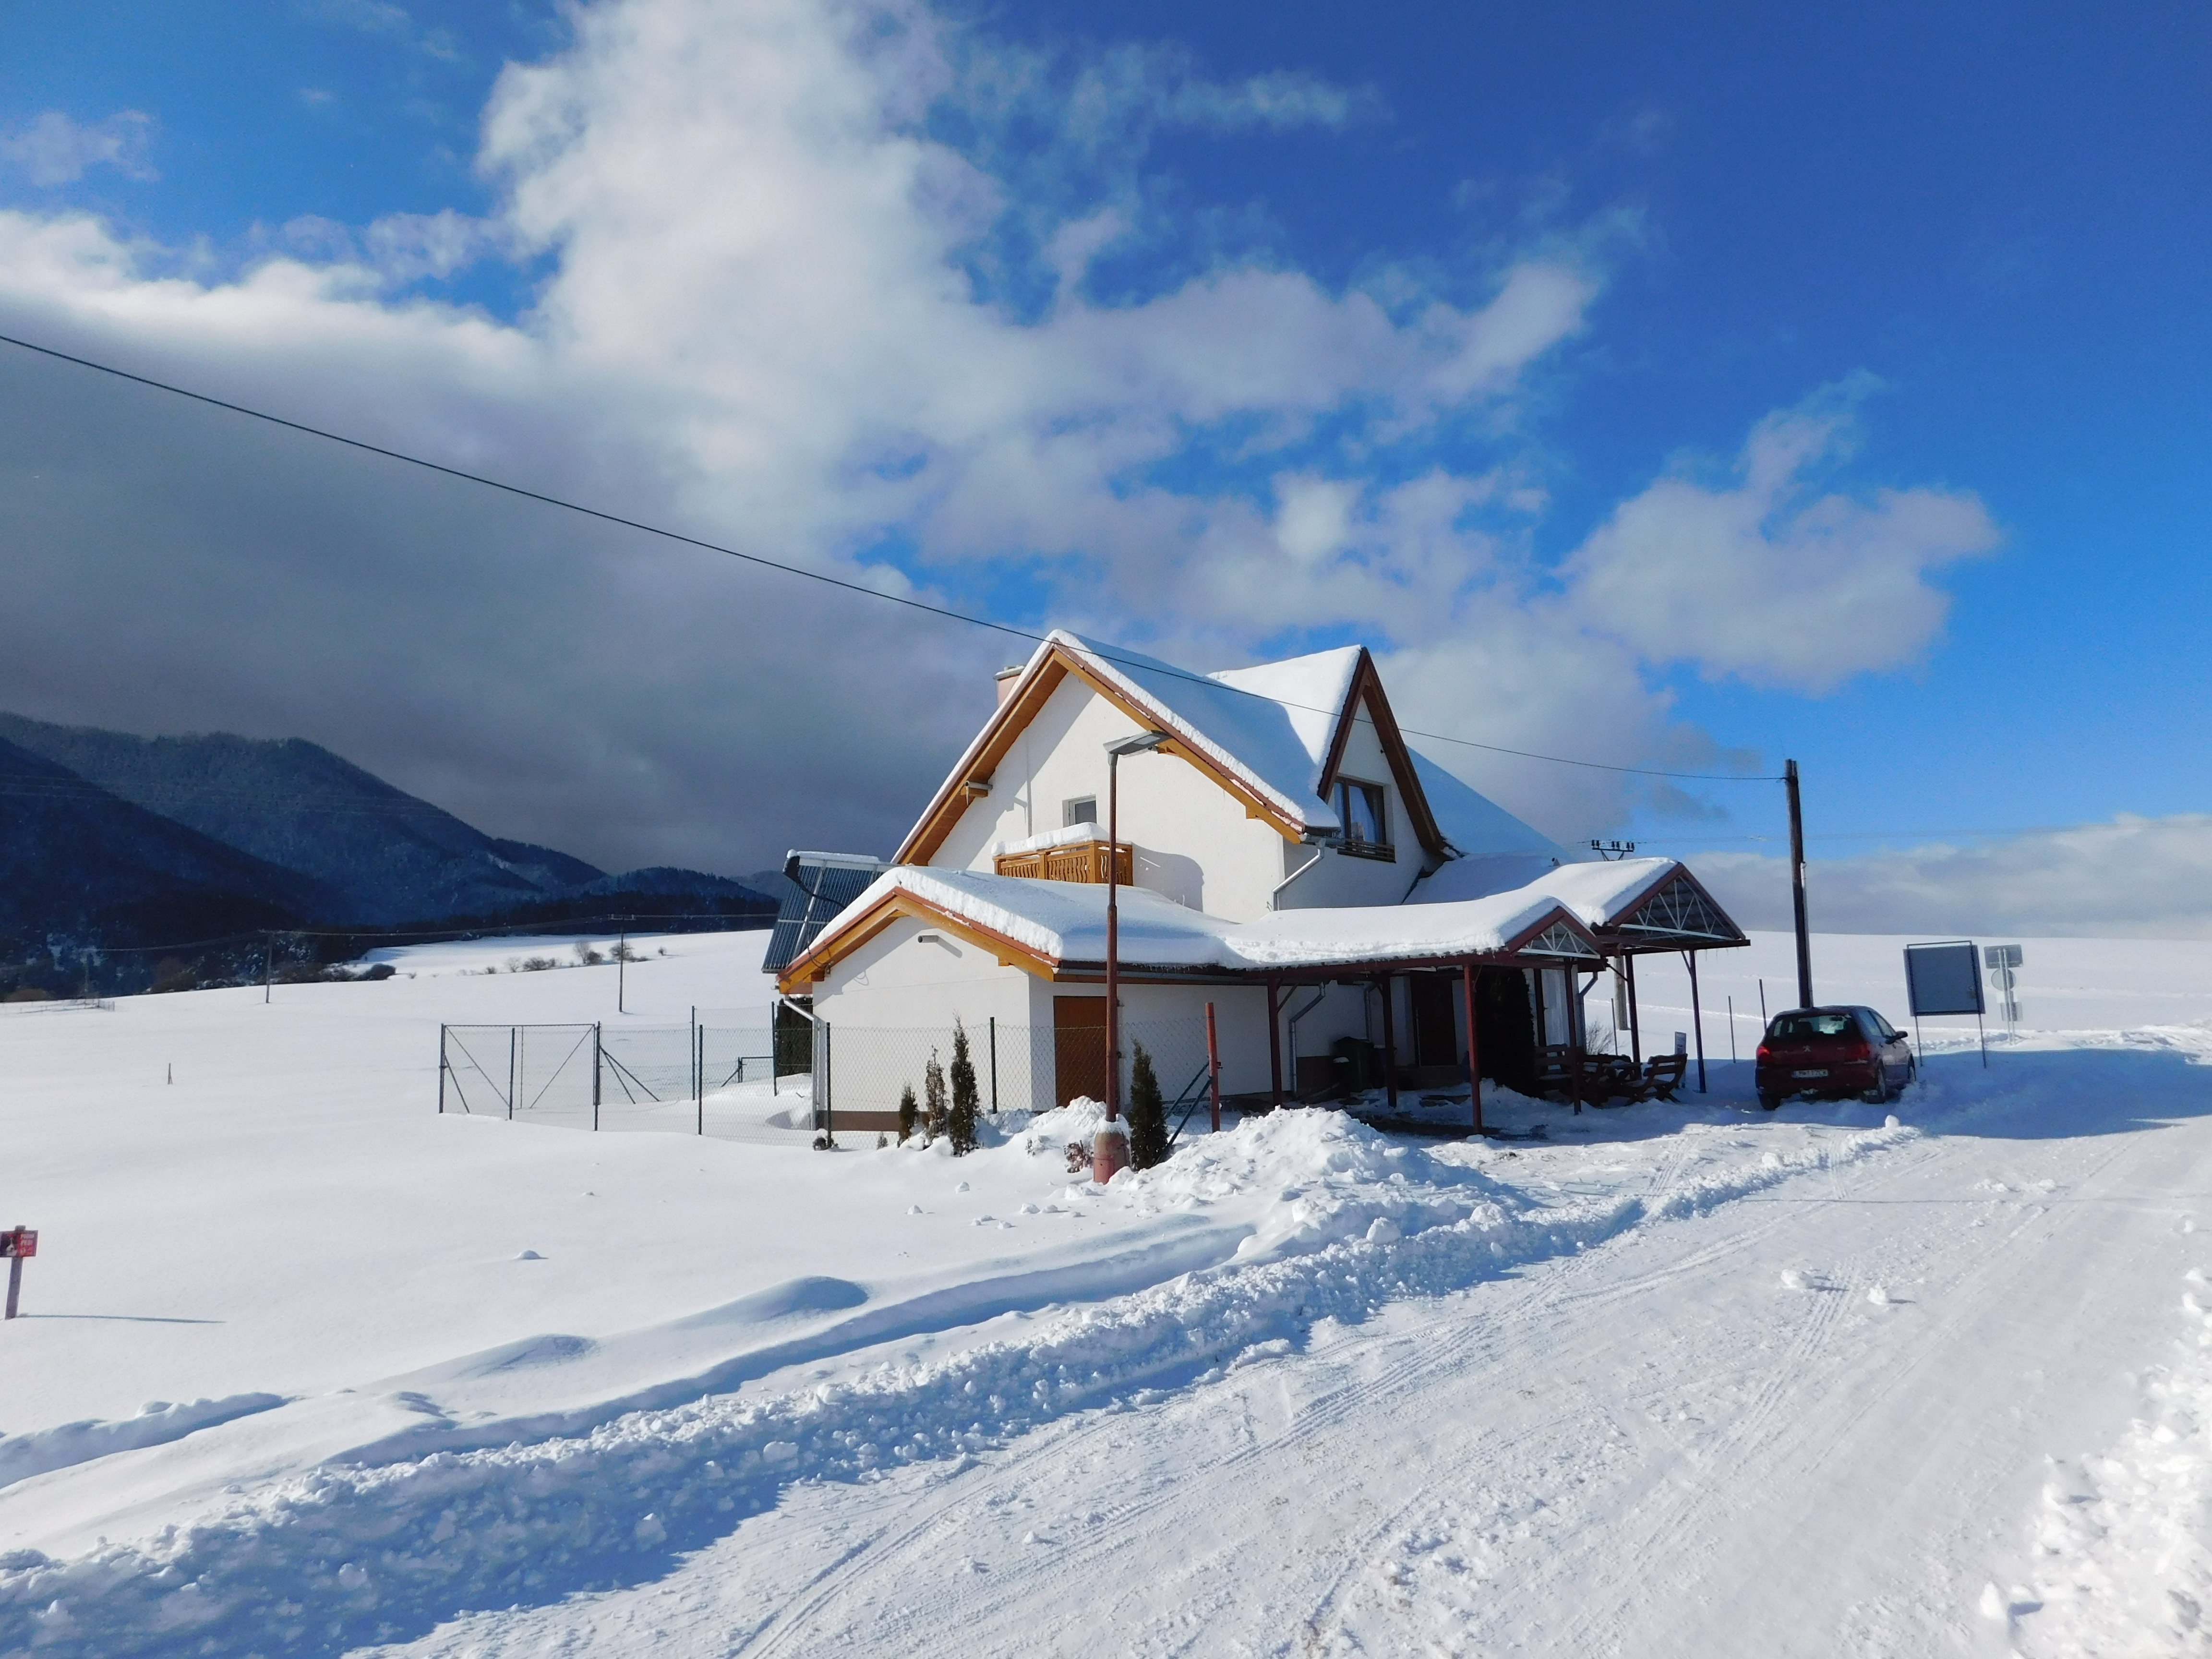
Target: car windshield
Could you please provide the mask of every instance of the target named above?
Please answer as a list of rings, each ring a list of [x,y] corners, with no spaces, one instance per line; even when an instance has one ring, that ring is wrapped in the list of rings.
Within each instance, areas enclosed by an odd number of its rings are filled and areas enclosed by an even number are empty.
[[[1854,1017],[1849,1012],[1808,1012],[1778,1017],[1770,1035],[1772,1039],[1782,1041],[1800,1041],[1857,1035]]]

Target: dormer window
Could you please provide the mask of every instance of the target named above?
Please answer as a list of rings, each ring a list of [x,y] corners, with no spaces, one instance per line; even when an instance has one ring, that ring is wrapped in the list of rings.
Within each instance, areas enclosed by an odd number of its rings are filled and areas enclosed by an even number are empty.
[[[1096,797],[1081,797],[1069,799],[1064,802],[1063,827],[1072,827],[1085,823],[1096,824],[1098,821],[1097,800]]]
[[[1337,784],[1335,805],[1343,827],[1341,850],[1354,855],[1394,860],[1387,812],[1386,790],[1382,785],[1340,778]]]

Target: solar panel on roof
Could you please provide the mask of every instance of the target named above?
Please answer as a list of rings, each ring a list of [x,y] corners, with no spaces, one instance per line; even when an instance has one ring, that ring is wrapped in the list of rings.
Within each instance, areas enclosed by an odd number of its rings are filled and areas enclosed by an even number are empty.
[[[763,963],[764,972],[779,973],[808,948],[827,924],[866,890],[884,866],[879,860],[838,854],[811,855],[793,854],[787,862],[785,874],[800,890],[785,896]]]

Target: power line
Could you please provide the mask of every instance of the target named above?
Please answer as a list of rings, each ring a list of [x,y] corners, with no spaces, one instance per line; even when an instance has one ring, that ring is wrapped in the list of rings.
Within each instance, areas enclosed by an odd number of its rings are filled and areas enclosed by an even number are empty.
[[[2066,833],[2112,826],[2099,824],[2072,824],[1972,829],[1960,828],[1807,833],[1808,841],[1883,841],[1917,837],[2002,837]],[[1738,835],[1734,836],[1638,837],[1638,845],[1711,845],[1723,842],[1778,842],[1788,839],[1783,836]]]
[[[1036,643],[1044,642],[1044,635],[695,537],[301,422],[2,333],[0,343],[282,428],[619,526],[815,581],[859,595]],[[1629,766],[1544,754],[1402,726],[1407,735],[1494,754],[1625,775],[1698,781],[1770,782],[1778,780],[1769,775],[1689,773]],[[1167,673],[1175,678],[1300,710],[1333,716],[1338,712],[1228,684],[1218,679],[1148,660],[1138,661],[1101,651],[1099,656],[1121,666]]]

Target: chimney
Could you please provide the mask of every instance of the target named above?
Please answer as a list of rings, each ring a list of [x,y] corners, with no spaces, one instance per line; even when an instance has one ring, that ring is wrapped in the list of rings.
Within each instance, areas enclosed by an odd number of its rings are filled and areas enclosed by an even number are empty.
[[[998,706],[1002,706],[1012,694],[1024,671],[1024,665],[1016,665],[1002,668],[995,676]]]

